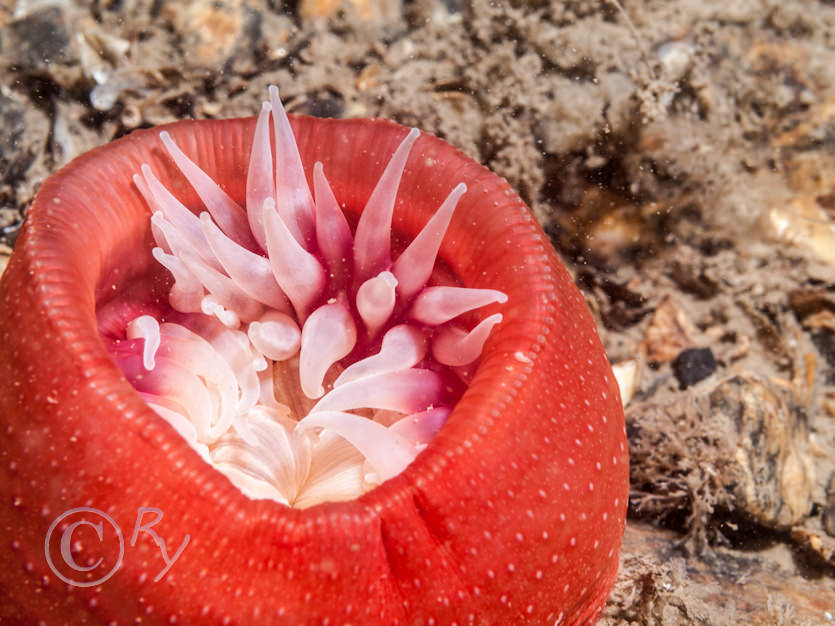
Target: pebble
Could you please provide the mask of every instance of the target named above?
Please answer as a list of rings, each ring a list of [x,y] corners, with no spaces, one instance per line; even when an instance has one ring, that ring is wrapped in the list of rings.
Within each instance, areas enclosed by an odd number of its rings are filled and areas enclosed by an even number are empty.
[[[737,436],[737,453],[729,460],[730,470],[723,473],[722,482],[734,495],[736,509],[745,514],[761,525],[773,528],[789,528],[809,516],[812,504],[812,491],[815,481],[809,441],[809,430],[805,408],[796,403],[791,393],[781,391],[770,381],[754,375],[739,375],[722,382],[710,395],[710,411],[715,415],[722,416]]]
[[[688,348],[680,352],[672,364],[673,371],[682,389],[692,386],[703,380],[715,372],[717,368],[717,364],[714,355],[710,348]]]

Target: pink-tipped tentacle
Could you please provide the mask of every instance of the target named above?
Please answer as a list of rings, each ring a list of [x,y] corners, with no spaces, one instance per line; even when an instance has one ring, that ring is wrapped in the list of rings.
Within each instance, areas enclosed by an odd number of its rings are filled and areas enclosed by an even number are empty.
[[[309,188],[296,142],[285,111],[280,100],[277,86],[270,86],[269,93],[273,113],[275,144],[276,204],[279,213],[297,242],[307,249],[312,245],[315,221],[313,200]]]
[[[364,378],[376,376],[384,373],[405,370],[415,366],[423,359],[426,353],[426,340],[424,334],[416,328],[407,324],[402,324],[392,328],[384,335],[379,352],[354,363],[345,369],[334,381],[333,386],[337,387]]]
[[[174,142],[166,130],[160,133],[161,141],[179,169],[192,186],[215,221],[224,233],[239,244],[249,249],[255,249],[255,242],[248,224],[246,212],[207,174],[188,157]]]
[[[247,173],[246,188],[246,206],[248,221],[254,238],[262,250],[266,250],[266,242],[261,209],[268,197],[275,201],[275,187],[272,150],[270,142],[269,124],[271,111],[271,106],[265,102],[262,107],[257,120]]]
[[[389,269],[391,262],[391,223],[396,195],[409,153],[420,132],[413,127],[403,140],[386,166],[384,171],[371,194],[358,222],[354,239],[354,261],[355,279],[358,284],[381,271]]]
[[[271,308],[286,313],[292,312],[291,304],[275,280],[269,260],[244,248],[222,233],[205,211],[200,216],[200,222],[205,236],[212,250],[228,276],[251,298],[258,301]]]
[[[174,309],[184,313],[201,311],[201,303],[205,294],[205,290],[200,282],[186,267],[182,260],[171,254],[165,253],[161,247],[154,247],[152,251],[152,256],[171,273],[175,281],[169,293],[169,302]]]
[[[324,393],[323,382],[326,372],[335,362],[349,354],[356,343],[357,335],[356,327],[350,311],[343,302],[334,302],[322,306],[313,311],[304,324],[302,331],[299,368],[300,385],[303,392],[308,398],[320,398]]]
[[[467,186],[463,183],[459,183],[450,193],[438,209],[432,216],[424,227],[395,261],[392,270],[398,281],[397,292],[402,299],[407,301],[414,297],[426,284],[433,271],[439,249],[458,201],[467,192]]]
[[[141,166],[145,187],[149,192],[151,197],[145,199],[154,212],[161,211],[166,220],[170,222],[181,238],[187,242],[191,250],[217,269],[221,269],[218,263],[214,258],[202,232],[198,217],[186,207],[164,186],[160,183],[147,164]],[[138,185],[141,191],[143,186]]]
[[[442,376],[430,370],[413,368],[403,371],[389,372],[348,383],[335,388],[323,397],[311,410],[310,415],[320,411],[344,411],[365,408],[383,409],[409,414],[422,411],[431,406],[440,404],[444,394],[444,384]]]
[[[143,340],[142,360],[143,366],[146,370],[152,370],[155,366],[155,357],[161,341],[159,322],[153,317],[149,315],[143,315],[129,322],[126,327],[126,335],[128,339],[139,339]]]
[[[228,311],[232,312],[240,321],[248,322],[258,318],[263,310],[263,306],[244,292],[234,280],[209,266],[193,255],[187,253],[180,256],[183,263],[190,273],[195,276],[214,298],[218,304]],[[230,327],[236,327],[233,323]]]
[[[374,337],[389,319],[394,309],[396,298],[396,289],[398,282],[394,275],[388,271],[383,271],[361,284],[356,294],[356,305],[357,311],[365,325],[368,337]]]
[[[257,320],[250,323],[246,333],[256,350],[269,359],[277,361],[283,361],[295,355],[299,350],[301,343],[301,331],[292,317],[279,311],[267,311]]]
[[[507,296],[502,292],[490,289],[476,289],[461,287],[443,286],[427,287],[418,295],[413,304],[409,315],[414,319],[425,324],[434,325],[442,324],[462,314],[492,303],[503,303],[507,301]]]
[[[471,364],[481,355],[484,345],[494,326],[502,321],[502,314],[495,314],[484,319],[471,330],[467,331],[456,326],[445,327],[436,332],[432,340],[432,354],[437,361],[445,365],[458,367]]]
[[[282,218],[275,209],[271,199],[266,199],[263,209],[263,218],[266,236],[267,250],[273,273],[278,284],[293,304],[299,320],[304,320],[317,300],[321,298],[326,282],[325,272],[316,257],[305,249],[293,236]]]
[[[317,162],[314,166],[313,180],[314,185],[316,220],[315,224],[317,245],[331,274],[331,289],[344,289],[351,260],[351,253],[353,241],[353,237],[346,219],[325,176],[321,162]]]

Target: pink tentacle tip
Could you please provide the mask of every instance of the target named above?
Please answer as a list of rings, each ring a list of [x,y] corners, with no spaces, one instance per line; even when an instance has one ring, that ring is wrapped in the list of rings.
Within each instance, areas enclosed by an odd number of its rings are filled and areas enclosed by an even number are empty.
[[[283,361],[293,356],[299,351],[301,344],[301,332],[298,326],[290,316],[277,311],[268,311],[259,319],[250,323],[247,332],[249,338],[255,348],[267,358],[277,361]]]
[[[275,203],[275,187],[272,150],[270,141],[269,122],[272,109],[269,103],[264,102],[257,120],[247,174],[246,189],[246,207],[247,217],[253,236],[262,250],[266,250],[266,242],[261,210],[267,198],[271,198]]]
[[[320,398],[324,393],[323,380],[328,370],[337,361],[350,353],[356,343],[357,335],[355,323],[348,307],[343,302],[334,302],[317,308],[306,321],[302,330],[300,360],[300,381],[302,390],[308,398]]]
[[[357,310],[365,325],[369,336],[374,336],[388,320],[394,309],[396,298],[396,289],[398,282],[392,272],[384,271],[363,283],[358,290],[356,298],[356,304]]]
[[[455,209],[459,200],[467,192],[467,186],[463,183],[459,183],[447,197],[420,232],[398,258],[394,264],[392,270],[398,281],[397,291],[402,299],[408,301],[423,288],[429,279],[435,266],[437,255]]]
[[[298,242],[307,249],[312,242],[315,225],[314,206],[297,145],[286,113],[280,101],[278,88],[274,84],[268,89],[273,116],[275,144],[276,148],[275,155],[276,205],[281,216],[285,221],[288,228]]]
[[[508,299],[507,295],[500,291],[489,289],[475,289],[463,287],[443,286],[425,288],[416,299],[412,307],[410,314],[412,318],[420,322],[431,325],[439,325],[449,321],[465,313],[492,303],[505,303]]]
[[[153,370],[155,366],[155,357],[161,341],[159,322],[154,318],[148,315],[143,315],[129,322],[126,327],[127,339],[143,339],[143,367],[147,370]]]
[[[468,365],[476,361],[482,353],[485,344],[494,326],[502,321],[502,314],[495,314],[484,319],[469,332],[454,326],[445,327],[439,330],[432,339],[432,354],[437,361],[445,365],[456,367]]]

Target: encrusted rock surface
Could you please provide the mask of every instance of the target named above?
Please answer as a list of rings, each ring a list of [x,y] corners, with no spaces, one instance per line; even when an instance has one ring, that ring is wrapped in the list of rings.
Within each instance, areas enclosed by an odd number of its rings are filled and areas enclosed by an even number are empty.
[[[736,450],[724,479],[725,485],[734,495],[734,508],[753,518],[757,524],[773,528],[789,528],[803,521],[811,512],[814,477],[814,465],[810,450],[809,431],[805,410],[788,392],[767,381],[754,376],[736,376],[719,384],[710,394],[710,412],[731,423],[736,435]]]

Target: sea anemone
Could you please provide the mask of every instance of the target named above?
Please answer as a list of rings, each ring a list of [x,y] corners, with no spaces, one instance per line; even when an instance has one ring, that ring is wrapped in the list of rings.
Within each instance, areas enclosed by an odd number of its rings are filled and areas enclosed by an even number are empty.
[[[627,497],[627,456],[618,389],[585,304],[529,211],[503,181],[436,138],[383,121],[287,118],[275,88],[256,119],[180,123],[137,133],[82,156],[42,185],[0,287],[0,405],[3,439],[0,488],[6,503],[0,511],[9,540],[0,577],[7,619],[23,623],[298,624],[591,623],[615,579]],[[81,509],[100,518],[71,525],[67,512]]]

